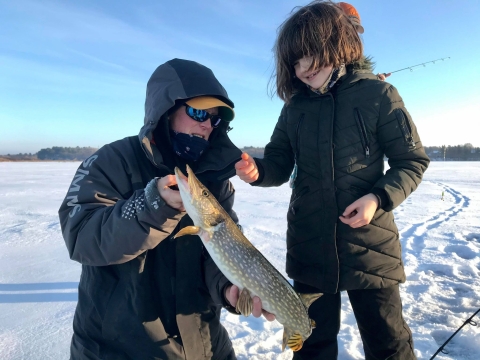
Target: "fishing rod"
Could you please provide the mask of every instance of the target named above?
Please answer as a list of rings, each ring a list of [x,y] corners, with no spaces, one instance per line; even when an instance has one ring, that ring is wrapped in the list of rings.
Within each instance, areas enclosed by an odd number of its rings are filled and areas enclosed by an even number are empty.
[[[445,57],[447,58],[442,58],[434,60],[429,61],[415,65],[411,66],[401,69],[397,70],[387,73],[383,73],[384,76],[388,76],[386,75],[389,74],[388,77],[391,74],[409,69],[412,73],[413,72],[413,68],[420,66],[426,67],[426,64],[431,63],[435,64],[436,61],[443,61],[446,59],[450,59],[450,57]]]
[[[436,352],[430,359],[431,360],[435,358],[437,354],[441,352],[445,354],[449,354],[448,353],[444,348],[451,339],[466,325],[469,324],[473,326],[477,326],[477,324],[473,319],[480,311],[480,309],[479,309],[469,318],[456,330],[454,334],[447,339],[444,343]]]

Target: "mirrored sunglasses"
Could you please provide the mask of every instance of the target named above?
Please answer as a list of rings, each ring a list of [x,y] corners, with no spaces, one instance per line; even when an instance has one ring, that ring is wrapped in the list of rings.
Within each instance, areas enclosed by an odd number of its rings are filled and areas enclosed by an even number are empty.
[[[185,110],[187,115],[194,120],[200,122],[204,122],[210,119],[211,119],[211,126],[214,128],[218,127],[221,121],[221,117],[218,115],[213,115],[209,113],[205,110],[196,109],[186,104],[185,105]]]

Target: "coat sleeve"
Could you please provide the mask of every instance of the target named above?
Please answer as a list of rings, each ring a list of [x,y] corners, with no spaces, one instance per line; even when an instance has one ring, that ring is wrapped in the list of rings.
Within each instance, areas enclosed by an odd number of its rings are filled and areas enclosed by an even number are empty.
[[[382,204],[382,208],[386,211],[391,211],[403,202],[419,185],[430,161],[426,154],[419,136],[416,127],[404,105],[403,101],[395,87],[391,86],[386,91],[380,105],[380,112],[377,127],[377,135],[380,143],[388,160],[389,167],[384,176],[377,181],[374,186],[373,192],[386,195],[386,204]]]
[[[59,210],[59,216],[63,235],[71,259],[90,266],[102,266],[127,262],[135,258],[140,254],[155,247],[173,231],[183,214],[165,204],[161,198],[157,189],[155,179],[149,182],[145,189],[133,191],[131,183],[131,172],[118,154],[112,150],[104,147],[81,164],[76,173],[65,198]]]
[[[264,157],[263,159],[255,159],[259,172],[259,179],[251,185],[264,187],[279,186],[288,181],[294,166],[294,156],[287,130],[286,107],[284,106],[271,137],[270,141],[265,148]]]

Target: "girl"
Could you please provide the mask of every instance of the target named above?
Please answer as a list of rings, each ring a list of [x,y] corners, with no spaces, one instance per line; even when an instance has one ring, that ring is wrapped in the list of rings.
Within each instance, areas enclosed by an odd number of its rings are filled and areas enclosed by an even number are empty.
[[[278,186],[290,180],[292,192],[287,218],[287,257],[286,270],[298,293],[325,293],[310,308],[309,313],[317,326],[300,351],[294,354],[294,359],[337,359],[337,336],[340,326],[341,291],[347,291],[363,342],[366,359],[415,360],[411,331],[403,319],[399,287],[405,280],[399,236],[391,211],[417,188],[429,163],[415,126],[396,89],[372,74],[371,64],[363,55],[362,43],[353,24],[335,3],[315,1],[298,9],[280,26],[275,48],[276,70],[276,92],[285,103],[263,159],[254,159],[245,154],[236,165],[237,175],[249,184],[260,186]],[[390,169],[384,173],[384,155],[388,158]]]

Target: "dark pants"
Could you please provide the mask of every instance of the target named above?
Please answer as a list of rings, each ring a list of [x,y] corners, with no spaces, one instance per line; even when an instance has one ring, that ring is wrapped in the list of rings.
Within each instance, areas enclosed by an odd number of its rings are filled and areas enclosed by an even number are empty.
[[[402,307],[398,284],[389,288],[362,290],[349,290],[348,294],[362,339],[366,360],[416,360],[413,350],[413,341],[411,332],[402,315]],[[325,294],[313,303],[309,309],[309,315],[316,322],[316,326],[311,335],[305,342],[301,350],[294,353],[293,360],[337,360],[338,351],[337,337],[340,327],[341,294]],[[294,281],[294,289],[300,293],[315,293],[319,291],[313,287]]]

